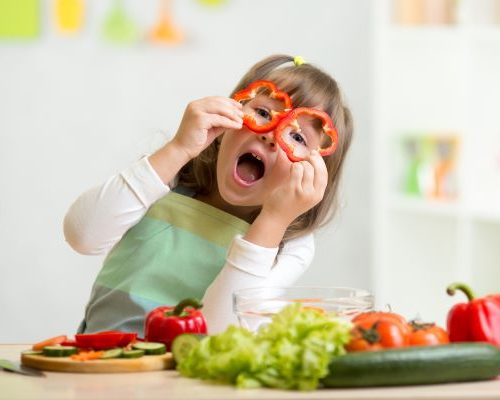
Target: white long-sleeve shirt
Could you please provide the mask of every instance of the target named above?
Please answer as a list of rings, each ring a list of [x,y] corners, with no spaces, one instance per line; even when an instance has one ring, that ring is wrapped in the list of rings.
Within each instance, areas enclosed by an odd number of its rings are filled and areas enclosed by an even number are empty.
[[[151,205],[170,192],[170,187],[164,184],[148,161],[146,156],[119,174],[113,176],[104,183],[85,192],[72,204],[64,220],[64,233],[67,241],[73,249],[82,254],[93,255],[106,255],[120,240],[127,231],[142,219]],[[229,248],[225,264],[216,278],[208,288],[203,299],[203,309],[211,334],[224,330],[228,324],[237,322],[232,310],[232,294],[235,290],[252,287],[281,286],[291,286],[308,267],[313,259],[314,251],[313,234],[286,241],[278,254],[278,248],[266,248],[247,241],[240,236],[234,238]]]

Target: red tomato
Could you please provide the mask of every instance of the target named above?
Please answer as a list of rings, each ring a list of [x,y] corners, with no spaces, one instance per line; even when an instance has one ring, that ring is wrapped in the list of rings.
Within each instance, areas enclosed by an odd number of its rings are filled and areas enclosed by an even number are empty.
[[[358,351],[374,351],[389,348],[394,348],[408,346],[410,343],[409,339],[410,329],[404,317],[394,313],[378,312],[362,313],[353,319],[354,327],[352,333],[353,337],[350,343],[346,346],[346,350],[351,352]]]
[[[414,321],[410,322],[411,332],[409,337],[410,341],[410,345],[417,345],[424,346],[445,344],[449,343],[449,336],[447,332],[442,328],[433,323],[420,323]]]
[[[362,321],[369,321],[376,322],[381,316],[385,319],[393,319],[403,324],[408,324],[405,318],[399,314],[390,312],[375,311],[372,311],[359,314],[351,321],[355,323]]]

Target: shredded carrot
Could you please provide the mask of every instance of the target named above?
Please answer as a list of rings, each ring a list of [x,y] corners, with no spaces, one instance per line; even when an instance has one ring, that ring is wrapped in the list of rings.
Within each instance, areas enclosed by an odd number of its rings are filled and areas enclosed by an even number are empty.
[[[61,335],[59,336],[53,337],[45,340],[41,342],[34,344],[32,347],[33,350],[41,350],[45,347],[48,346],[52,346],[60,344],[68,340],[67,336],[65,335]]]
[[[86,361],[91,360],[100,359],[104,352],[102,351],[95,351],[91,350],[93,351],[82,351],[77,354],[71,356],[71,359],[78,361]]]

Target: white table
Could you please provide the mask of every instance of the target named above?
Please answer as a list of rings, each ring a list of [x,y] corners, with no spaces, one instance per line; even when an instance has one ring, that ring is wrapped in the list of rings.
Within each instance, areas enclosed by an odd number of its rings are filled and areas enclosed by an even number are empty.
[[[82,374],[45,372],[46,377],[32,377],[0,371],[0,400],[14,400],[45,399],[49,400],[68,399],[121,399],[198,399],[202,400],[251,399],[262,400],[273,399],[350,399],[398,399],[405,400],[436,399],[443,400],[453,399],[470,400],[489,399],[500,400],[500,379],[485,382],[389,388],[349,389],[326,389],[309,392],[284,391],[267,389],[255,389],[239,390],[229,386],[210,384],[199,380],[183,378],[175,371],[107,374]],[[29,348],[29,345],[0,345],[0,358],[19,361],[20,352]]]

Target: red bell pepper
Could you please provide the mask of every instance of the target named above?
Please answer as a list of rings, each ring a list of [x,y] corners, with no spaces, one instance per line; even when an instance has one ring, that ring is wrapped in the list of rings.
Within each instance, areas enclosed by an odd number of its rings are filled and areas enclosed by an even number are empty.
[[[189,298],[181,301],[175,307],[169,306],[161,306],[154,309],[148,313],[145,322],[145,340],[148,341],[164,343],[169,351],[174,338],[183,333],[194,333],[207,334],[207,328],[206,320],[200,310],[202,304],[196,299]]]
[[[61,343],[62,346],[67,346],[78,347],[75,339],[68,338],[68,339]]]
[[[129,333],[117,331],[106,331],[104,332],[86,334],[76,334],[75,339],[76,347],[88,349],[101,350],[117,347],[124,347],[135,341],[137,337],[137,333]]]
[[[266,89],[270,92],[269,96],[274,99],[282,101],[284,104],[284,111],[277,111],[273,110],[270,112],[271,116],[271,120],[267,123],[262,125],[257,124],[254,116],[252,115],[245,114],[243,120],[244,125],[248,127],[251,130],[257,133],[266,133],[274,129],[278,123],[292,108],[292,103],[289,95],[285,92],[279,90],[273,82],[262,80],[258,80],[251,83],[244,89],[236,93],[233,97],[233,99],[239,102],[243,102],[251,100],[256,97],[260,89]]]
[[[283,134],[285,129],[290,126],[294,127],[296,129],[300,129],[297,120],[301,115],[311,116],[322,121],[322,129],[324,134],[331,138],[330,146],[324,148],[318,147],[317,150],[321,156],[326,156],[332,154],[336,149],[338,142],[338,133],[329,115],[323,111],[305,107],[300,107],[293,110],[284,118],[280,121],[275,131],[275,139],[283,150],[285,151],[290,161],[295,162],[304,160],[304,157],[301,157],[294,154],[295,147],[284,140]]]
[[[480,298],[475,298],[473,292],[467,285],[460,283],[456,283],[448,286],[447,291],[448,295],[454,295],[457,290],[461,290],[468,298],[468,303],[459,303],[452,307],[448,314],[447,325],[451,342],[466,342],[470,341],[477,342],[487,342],[500,347],[500,294],[490,295]]]

